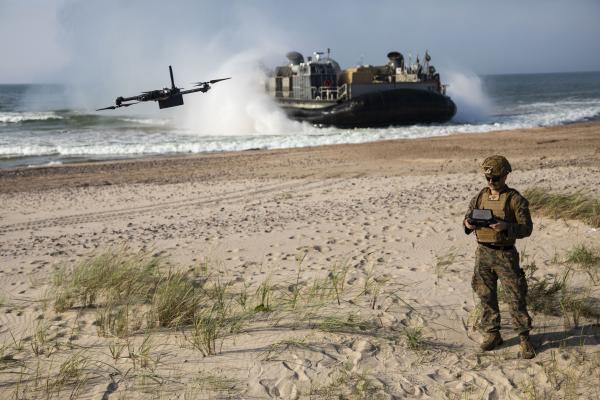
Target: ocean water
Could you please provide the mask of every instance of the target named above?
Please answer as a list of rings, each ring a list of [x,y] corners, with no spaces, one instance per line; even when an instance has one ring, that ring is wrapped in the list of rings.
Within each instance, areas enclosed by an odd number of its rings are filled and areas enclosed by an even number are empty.
[[[135,158],[148,156],[258,149],[288,148],[343,143],[356,143],[399,138],[417,138],[447,135],[454,133],[479,133],[500,130],[559,125],[600,119],[600,72],[576,73],[477,76],[472,74],[450,73],[442,78],[449,83],[448,93],[457,104],[458,112],[454,119],[448,123],[371,129],[351,129],[321,128],[285,120],[282,113],[264,97],[260,106],[248,106],[239,101],[228,102],[233,94],[222,93],[213,106],[220,112],[211,114],[220,119],[217,130],[210,122],[211,113],[204,113],[200,124],[181,123],[182,113],[145,106],[141,114],[133,106],[124,112],[105,111],[97,112],[77,105],[77,97],[73,96],[74,89],[61,85],[0,85],[0,168],[30,167],[96,160]],[[257,120],[249,129],[240,129],[235,120],[241,113],[246,120]],[[202,94],[192,94],[185,97],[187,113],[193,113],[198,104],[188,102],[188,97]],[[112,99],[98,100],[97,107],[109,105]],[[259,92],[251,98],[264,96]]]

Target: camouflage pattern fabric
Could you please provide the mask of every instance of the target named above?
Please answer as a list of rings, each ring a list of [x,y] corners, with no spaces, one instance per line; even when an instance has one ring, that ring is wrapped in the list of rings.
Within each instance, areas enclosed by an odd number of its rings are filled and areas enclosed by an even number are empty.
[[[514,192],[510,197],[507,209],[507,214],[504,220],[509,224],[508,229],[506,232],[507,238],[513,240],[527,237],[531,235],[533,229],[533,225],[530,214],[528,201],[517,191],[507,186],[500,191],[512,191]],[[481,196],[490,194],[489,188],[484,188],[481,192],[473,197],[468,207],[465,218],[469,217],[473,209],[479,208],[478,200]],[[469,234],[473,231],[463,226],[465,233]]]
[[[512,172],[512,168],[510,164],[507,159],[503,156],[499,155],[495,155],[486,158],[481,165],[482,170],[484,174],[498,176],[504,175]]]
[[[500,328],[500,316],[497,297],[497,281],[500,279],[517,333],[527,333],[531,328],[531,319],[527,311],[526,301],[527,289],[527,282],[524,274],[519,264],[519,255],[515,247],[511,247],[505,250],[492,248],[479,244],[476,253],[476,258],[472,285],[473,289],[480,299],[483,310],[479,327],[481,332],[498,332]],[[528,201],[517,191],[506,186],[499,192],[512,191],[506,209],[506,214],[504,220],[509,226],[504,233],[508,242],[527,237],[531,235],[533,228]],[[465,218],[469,216],[473,208],[479,208],[481,197],[490,194],[489,188],[484,188],[470,202]],[[474,232],[463,226],[466,234]]]
[[[483,310],[479,326],[480,332],[500,332],[500,315],[497,297],[497,281],[499,277],[505,293],[505,299],[508,304],[515,328],[518,333],[527,333],[531,328],[531,319],[527,311],[526,301],[527,289],[527,282],[523,271],[519,265],[519,254],[515,248],[504,250],[493,249],[479,244],[477,249],[474,273],[472,281],[472,288],[480,299]]]

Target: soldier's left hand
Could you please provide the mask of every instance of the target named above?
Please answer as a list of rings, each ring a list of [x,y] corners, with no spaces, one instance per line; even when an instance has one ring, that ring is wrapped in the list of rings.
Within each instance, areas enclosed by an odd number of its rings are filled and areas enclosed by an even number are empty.
[[[488,226],[497,232],[500,232],[508,229],[508,225],[507,223],[503,221],[500,221],[495,224],[492,224]]]

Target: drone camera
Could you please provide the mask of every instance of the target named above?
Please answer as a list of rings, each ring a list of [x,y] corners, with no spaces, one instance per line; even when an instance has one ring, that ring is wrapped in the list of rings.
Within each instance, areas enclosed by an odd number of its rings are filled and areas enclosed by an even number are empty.
[[[160,110],[161,109],[173,107],[180,106],[184,104],[183,97],[182,95],[176,95],[168,98],[164,100],[160,100],[158,101]]]

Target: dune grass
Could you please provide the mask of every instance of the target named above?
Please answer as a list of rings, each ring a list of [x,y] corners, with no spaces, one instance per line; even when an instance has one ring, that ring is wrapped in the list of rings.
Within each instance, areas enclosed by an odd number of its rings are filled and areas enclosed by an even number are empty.
[[[560,316],[560,296],[565,288],[565,283],[560,279],[555,276],[551,278],[542,277],[542,279],[530,282],[527,295],[527,300],[528,308],[534,312],[549,315]]]
[[[576,246],[568,252],[566,261],[571,264],[577,265],[583,269],[594,283],[598,282],[600,279],[600,247],[589,247],[583,244]]]
[[[524,196],[528,199],[531,211],[553,218],[573,219],[580,220],[594,227],[600,227],[600,199],[597,199],[580,192],[569,194],[561,194],[551,193],[547,190],[540,188],[533,188],[525,191]]]
[[[189,273],[175,272],[166,268],[162,259],[153,257],[146,253],[137,253],[122,249],[108,251],[74,266],[59,269],[55,275],[54,282],[55,295],[54,306],[57,311],[80,307],[93,307],[97,314],[96,325],[100,336],[122,338],[151,329],[159,327],[190,330],[186,337],[192,345],[206,355],[217,354],[217,341],[227,334],[234,333],[243,322],[243,310],[235,308],[227,289],[228,285],[222,283],[217,279],[209,281],[208,277],[199,277],[197,269]],[[262,292],[263,307],[268,308],[268,295],[265,288]]]
[[[592,297],[592,286],[580,287],[573,286],[573,276],[576,271],[574,267],[579,266],[581,270],[589,275],[592,285],[598,282],[598,274],[600,270],[600,253],[598,249],[588,247],[582,244],[567,251],[565,261],[567,269],[560,275],[546,275],[541,278],[534,277],[537,268],[534,262],[522,265],[528,282],[527,304],[530,311],[553,316],[562,316],[565,328],[569,329],[579,327],[583,317],[595,320],[597,324],[600,320],[600,310],[597,305],[598,301]]]
[[[213,374],[206,372],[201,372],[196,376],[194,377],[192,382],[186,389],[183,395],[183,399],[199,399],[206,398],[210,399],[214,398],[219,399],[227,399],[240,398],[242,393],[241,384],[238,380],[225,376]]]
[[[190,278],[181,273],[170,273],[159,281],[153,294],[151,302],[152,304],[150,316],[149,318],[154,320],[158,325],[166,327],[174,327],[191,324],[194,319],[194,315],[201,303],[203,295],[194,284]]]
[[[22,379],[16,381],[15,398],[35,397],[46,390],[49,398],[69,398],[72,392],[76,397],[94,379],[111,379],[127,381],[118,390],[146,391],[150,395],[171,378],[160,375],[165,355],[161,347],[162,335],[174,335],[181,339],[178,344],[184,350],[211,357],[229,349],[227,344],[241,335],[283,329],[309,331],[317,337],[338,338],[354,336],[375,338],[397,344],[399,339],[405,348],[420,357],[430,351],[429,328],[420,324],[393,330],[379,317],[380,311],[400,302],[412,310],[410,305],[397,297],[398,287],[390,284],[386,275],[378,273],[372,263],[363,270],[350,268],[348,263],[334,263],[319,276],[303,278],[301,264],[291,282],[275,281],[270,277],[254,282],[225,281],[207,265],[180,273],[163,259],[125,249],[111,250],[72,266],[63,266],[56,273],[54,281],[54,306],[57,311],[71,310],[96,313],[96,328],[104,343],[102,363],[81,351],[65,352],[68,343],[56,336],[52,322],[40,321],[28,332],[26,341],[15,338],[0,350],[0,367],[21,372]],[[572,288],[570,281],[576,262],[583,264],[590,260],[588,249],[567,257],[569,262],[567,274],[556,277],[533,278],[536,263],[524,263],[530,282],[530,307],[533,311],[563,317],[567,327],[582,326],[583,319],[598,316],[588,291]],[[313,388],[311,394],[315,398],[384,398],[385,384],[360,370],[349,369],[337,372],[331,385]],[[205,393],[227,395],[241,393],[237,381],[208,375],[198,378],[190,388]],[[318,350],[320,345],[292,337],[266,347],[264,361],[285,356],[291,349]]]
[[[412,350],[419,350],[423,349],[425,345],[422,327],[418,326],[413,327],[408,327],[404,329],[403,333],[407,347]]]
[[[122,338],[160,328],[181,331],[187,344],[207,356],[218,354],[225,339],[241,332],[248,324],[267,323],[274,326],[283,320],[287,324],[333,333],[359,333],[374,332],[381,327],[374,318],[362,316],[358,311],[362,308],[374,310],[379,298],[383,295],[383,285],[387,281],[376,273],[373,264],[365,274],[363,287],[348,292],[346,285],[350,268],[348,262],[333,263],[323,277],[317,277],[312,280],[302,280],[300,258],[295,282],[273,284],[270,277],[256,283],[252,292],[248,283],[238,284],[222,281],[217,274],[211,278],[208,265],[182,272],[167,268],[165,260],[146,254],[121,248],[112,249],[72,266],[63,266],[56,271],[53,281],[54,307],[56,311],[89,309],[96,313],[95,325],[99,336]],[[122,349],[115,345],[110,351],[114,360],[119,360]],[[338,308],[343,302],[352,306],[350,311],[340,312]],[[46,351],[40,339],[39,352]]]
[[[245,326],[254,322],[272,320],[274,324],[284,320],[296,325],[333,333],[362,333],[375,331],[382,328],[371,315],[363,315],[366,310],[375,310],[381,296],[388,296],[383,289],[387,278],[376,273],[374,264],[367,268],[363,278],[363,284],[350,291],[346,290],[349,268],[349,263],[333,264],[322,278],[317,277],[310,281],[301,280],[301,259],[294,282],[274,285],[269,276],[250,293],[247,282],[237,291],[232,283],[209,277],[209,266],[204,265],[201,275],[196,269],[191,273],[175,272],[165,267],[162,259],[123,249],[109,251],[71,267],[65,267],[57,271],[54,279],[55,295],[54,304],[57,311],[80,307],[93,307],[97,315],[96,325],[100,336],[124,337],[158,327],[181,330],[189,344],[206,356],[217,354],[225,338],[243,331]],[[561,276],[533,277],[537,266],[532,262],[524,264],[529,284],[528,302],[531,312],[563,317],[566,327],[578,327],[582,317],[600,319],[588,292],[574,288],[569,284],[570,269]],[[581,245],[568,252],[567,263],[582,265],[588,271],[596,271],[600,256],[597,250]],[[409,349],[418,350],[423,342],[421,330],[408,330],[403,333]],[[31,344],[36,354],[51,351],[45,344],[44,335],[40,333]],[[345,302],[351,310],[340,313],[336,306]]]
[[[450,266],[455,263],[458,257],[457,250],[453,245],[446,253],[436,255],[435,260],[434,271],[436,278],[436,285],[439,284],[440,279],[442,278]]]
[[[193,324],[195,312],[209,292],[203,290],[203,285],[197,276],[173,271],[165,267],[163,259],[143,252],[133,252],[125,248],[107,251],[73,266],[64,266],[56,271],[53,281],[54,307],[57,312],[78,308],[95,308],[97,315],[96,324],[101,335],[122,337],[149,327],[174,327]]]
[[[115,250],[110,250],[91,258],[71,267],[59,267],[53,278],[53,285],[55,289],[54,307],[58,312],[75,307],[89,307],[109,301],[119,304],[148,301],[152,296],[160,280],[158,272],[162,260],[157,257],[152,257],[147,253],[135,253],[123,248]]]
[[[332,378],[329,384],[310,388],[310,399],[341,399],[356,400],[385,399],[390,397],[385,392],[385,386],[380,380],[367,374],[353,370],[352,365],[348,364],[340,367],[332,374]]]
[[[570,250],[567,256],[567,262],[579,264],[585,267],[593,267],[600,268],[600,248],[593,248],[582,244],[576,246]]]
[[[569,329],[579,327],[583,317],[598,321],[600,320],[600,311],[594,304],[594,300],[590,294],[590,289],[577,289],[571,286],[566,274],[561,279],[554,276],[547,278],[545,277],[530,284],[528,295],[528,306],[531,311],[547,315],[556,316],[562,316],[565,328]]]

